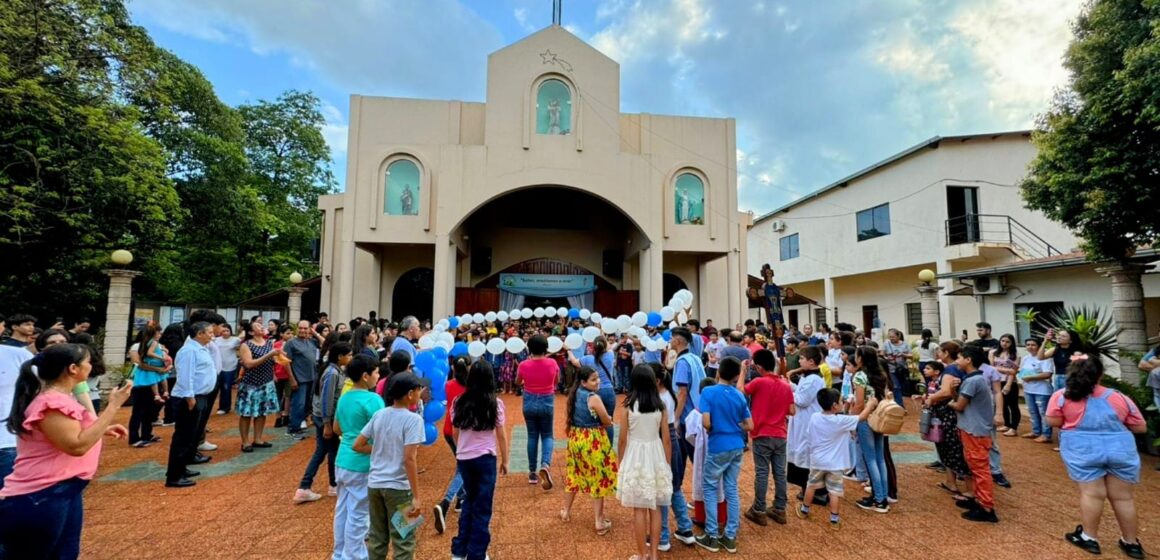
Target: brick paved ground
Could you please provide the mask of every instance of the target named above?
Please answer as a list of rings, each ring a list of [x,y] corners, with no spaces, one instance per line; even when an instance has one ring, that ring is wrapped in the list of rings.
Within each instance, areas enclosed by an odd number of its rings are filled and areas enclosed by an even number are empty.
[[[210,439],[221,446],[193,489],[169,490],[161,482],[171,428],[157,429],[166,442],[143,450],[130,449],[122,442],[106,444],[98,477],[86,492],[86,527],[82,543],[85,559],[187,558],[324,559],[331,549],[333,498],[296,507],[290,499],[313,448],[313,439],[291,445],[280,430],[270,433],[276,448],[249,454],[240,454],[235,415],[212,417]],[[845,524],[839,533],[830,532],[822,515],[805,522],[792,517],[787,526],[758,527],[743,519],[738,553],[729,558],[770,559],[920,558],[993,560],[1002,558],[1079,559],[1089,556],[1065,543],[1061,537],[1078,523],[1076,492],[1051,446],[1020,438],[1002,438],[1003,465],[1015,488],[997,490],[998,525],[978,525],[961,520],[948,495],[934,487],[942,476],[921,466],[933,453],[929,444],[907,437],[891,439],[898,466],[901,500],[887,516],[860,511],[852,504],[863,492],[851,483],[841,506]],[[598,538],[592,530],[590,502],[579,499],[570,525],[555,518],[563,497],[559,489],[548,492],[528,485],[525,472],[514,472],[498,481],[490,556],[496,560],[555,558],[627,558],[632,555],[630,512],[614,503],[609,508],[614,525],[610,535]],[[1154,457],[1145,457],[1144,479],[1136,494],[1143,545],[1154,553],[1160,550],[1160,477]],[[454,465],[443,441],[420,451],[421,496],[427,509],[442,495]],[[526,470],[525,435],[518,398],[505,397],[513,440],[512,471]],[[449,559],[450,535],[436,535],[428,515],[420,533],[418,559]],[[1114,543],[1119,533],[1108,508],[1101,530],[1105,556],[1122,557]],[[752,461],[747,456],[742,473],[741,493],[744,509],[752,499]],[[675,542],[668,558],[706,558],[714,555]],[[325,470],[313,488],[326,495]],[[562,414],[557,414],[557,433],[562,433]],[[448,521],[454,527],[457,518],[453,513]],[[555,463],[563,464],[558,450]]]

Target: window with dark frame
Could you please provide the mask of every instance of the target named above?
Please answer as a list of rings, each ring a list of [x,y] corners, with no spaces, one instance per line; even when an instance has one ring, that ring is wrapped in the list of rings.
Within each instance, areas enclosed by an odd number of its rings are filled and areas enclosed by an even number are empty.
[[[856,216],[857,238],[858,241],[863,241],[891,234],[890,223],[889,202],[872,208],[857,212]]]
[[[1064,302],[1040,302],[1036,303],[1017,304],[1013,306],[1015,317],[1016,336],[1018,344],[1022,346],[1027,338],[1034,336],[1041,337],[1050,326],[1047,322],[1048,316],[1057,311],[1063,310]],[[1029,325],[1021,320],[1019,315],[1028,311],[1037,311],[1037,315],[1034,324]]]
[[[923,329],[922,322],[922,316],[921,303],[906,303],[905,309],[907,320],[907,333],[912,336],[916,335],[920,335]]]
[[[780,260],[784,261],[796,258],[799,256],[799,234],[794,234],[779,238],[780,250]]]

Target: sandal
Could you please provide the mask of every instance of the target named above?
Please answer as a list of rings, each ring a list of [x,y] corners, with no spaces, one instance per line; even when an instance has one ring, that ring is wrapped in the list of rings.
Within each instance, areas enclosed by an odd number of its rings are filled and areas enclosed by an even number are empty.
[[[254,447],[251,445],[243,445],[240,450],[244,453],[251,453],[254,451]]]
[[[1014,437],[1018,435],[1017,431],[1013,429],[1011,429],[1002,434],[1006,437]]]
[[[951,494],[957,500],[964,496],[959,490],[948,485],[944,482],[938,482],[937,487]]]
[[[610,531],[612,524],[610,520],[605,519],[599,528],[596,529],[596,534],[599,536],[603,536],[607,535]]]
[[[560,509],[558,515],[561,521],[566,522],[570,521],[570,513],[564,509]]]
[[[272,447],[272,443],[268,442],[254,442],[251,447],[258,448],[263,448],[263,449]]]

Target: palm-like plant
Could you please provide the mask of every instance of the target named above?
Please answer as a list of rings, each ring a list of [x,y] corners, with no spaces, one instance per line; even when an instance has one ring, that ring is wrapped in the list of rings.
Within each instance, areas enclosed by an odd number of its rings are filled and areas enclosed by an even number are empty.
[[[1040,313],[1039,311],[1032,309],[1027,309],[1027,310],[1017,313],[1017,321],[1024,323],[1028,326],[1029,329],[1033,329],[1038,317]]]
[[[1077,307],[1069,307],[1052,311],[1042,322],[1056,330],[1071,330],[1078,334],[1080,339],[1078,342],[1085,351],[1103,356],[1115,360],[1118,352],[1118,343],[1117,338],[1120,330],[1115,324],[1111,316],[1098,307],[1084,305]],[[1040,336],[1044,333],[1035,333]]]

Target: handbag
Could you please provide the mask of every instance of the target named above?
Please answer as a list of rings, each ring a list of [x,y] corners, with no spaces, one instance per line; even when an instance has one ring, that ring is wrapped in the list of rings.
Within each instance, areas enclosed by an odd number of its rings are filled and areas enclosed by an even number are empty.
[[[934,417],[932,410],[928,408],[924,408],[921,413],[918,425],[920,434],[927,434],[930,430],[932,421]]]
[[[943,438],[943,432],[941,422],[937,418],[933,418],[927,432],[921,434],[921,439],[933,443],[941,443]]]

